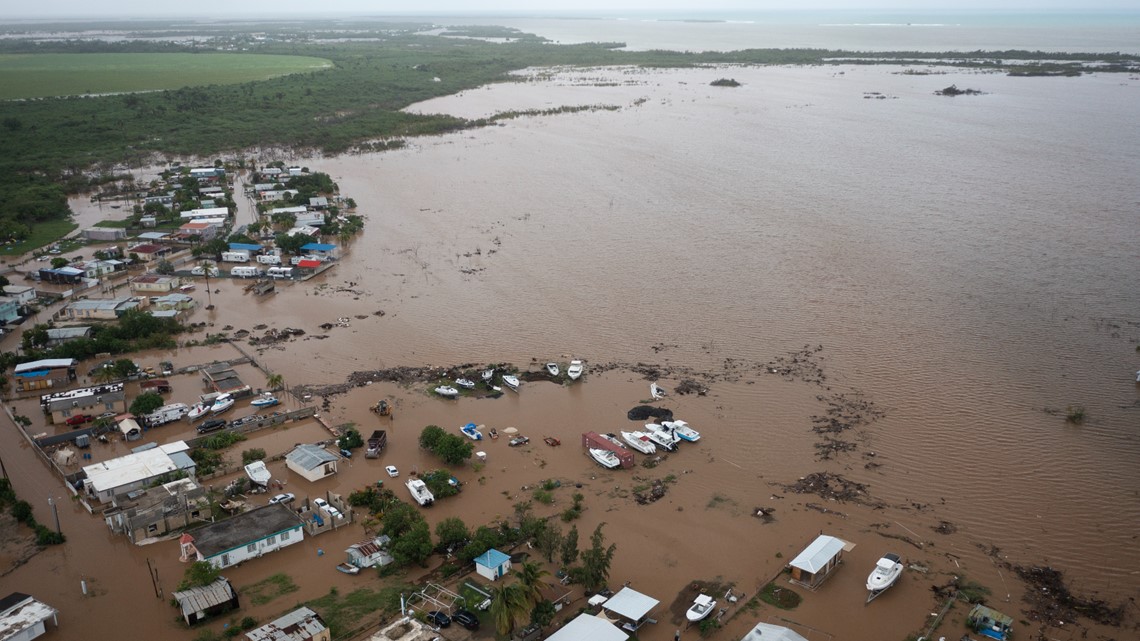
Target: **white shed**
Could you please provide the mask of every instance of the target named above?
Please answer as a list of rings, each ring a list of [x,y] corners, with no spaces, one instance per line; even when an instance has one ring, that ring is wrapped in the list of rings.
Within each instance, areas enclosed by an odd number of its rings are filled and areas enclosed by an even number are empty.
[[[580,614],[547,638],[547,641],[626,641],[629,635],[603,618],[586,614]]]
[[[622,621],[622,629],[631,633],[635,632],[647,619],[650,611],[660,603],[657,599],[641,593],[629,587],[625,587],[600,606],[609,618],[616,618]]]
[[[510,556],[498,550],[492,548],[475,559],[476,570],[479,575],[493,581],[507,574],[511,568],[511,563]]]
[[[316,445],[303,444],[298,446],[286,456],[286,467],[312,482],[320,480],[337,472],[336,462],[340,457]]]
[[[809,588],[817,588],[841,562],[843,552],[848,548],[848,544],[844,541],[835,537],[821,534],[798,555],[790,562],[792,581]]]
[[[808,641],[806,638],[789,628],[782,626],[764,623],[757,623],[755,627],[744,636],[740,641]]]

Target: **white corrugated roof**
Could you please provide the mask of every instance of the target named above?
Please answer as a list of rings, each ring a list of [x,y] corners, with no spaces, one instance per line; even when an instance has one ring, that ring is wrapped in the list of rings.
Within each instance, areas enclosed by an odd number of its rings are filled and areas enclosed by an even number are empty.
[[[20,364],[15,366],[14,371],[17,374],[21,372],[72,366],[76,364],[75,359],[65,358],[58,358],[54,359],[43,359],[31,362]]]
[[[581,614],[575,618],[547,638],[547,641],[625,641],[629,636],[616,626],[601,618],[585,614]]]
[[[843,540],[827,535],[820,535],[792,561],[789,565],[811,573],[817,572],[825,567],[831,559],[835,557],[843,549],[846,544]]]
[[[744,636],[741,641],[808,641],[805,637],[786,627],[764,623],[757,623],[755,627]]]
[[[603,609],[631,620],[635,621],[639,620],[648,613],[651,609],[659,604],[658,600],[636,591],[629,587],[625,587],[602,605]]]
[[[339,457],[318,446],[306,444],[298,446],[286,456],[287,461],[291,461],[306,470],[312,470],[327,462],[337,461]]]
[[[84,467],[88,482],[96,492],[103,492],[135,482],[153,478],[179,469],[178,465],[171,458],[170,454],[186,450],[189,446],[183,441],[177,442]]]

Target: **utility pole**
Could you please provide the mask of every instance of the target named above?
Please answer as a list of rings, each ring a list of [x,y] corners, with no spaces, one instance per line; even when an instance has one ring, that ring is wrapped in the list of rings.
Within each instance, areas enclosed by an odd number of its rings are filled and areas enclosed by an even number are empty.
[[[53,514],[57,531],[58,534],[62,535],[58,513],[57,507],[52,497],[48,497],[48,502]]]

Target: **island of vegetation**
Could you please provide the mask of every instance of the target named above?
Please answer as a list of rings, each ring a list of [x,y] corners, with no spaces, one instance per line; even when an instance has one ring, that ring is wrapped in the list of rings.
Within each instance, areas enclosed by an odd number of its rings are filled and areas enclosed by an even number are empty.
[[[710,85],[720,87],[738,87],[742,84],[734,79],[728,78],[721,78],[711,82]]]

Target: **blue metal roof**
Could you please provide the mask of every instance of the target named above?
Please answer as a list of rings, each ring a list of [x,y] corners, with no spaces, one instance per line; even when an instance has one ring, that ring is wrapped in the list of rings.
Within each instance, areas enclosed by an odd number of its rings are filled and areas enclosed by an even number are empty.
[[[475,559],[475,564],[490,568],[496,568],[509,561],[510,559],[509,555],[492,548],[482,555]]]
[[[241,250],[256,251],[260,251],[262,248],[262,246],[257,244],[233,243],[229,243],[229,249],[237,251]]]
[[[304,251],[321,251],[325,252],[335,250],[336,246],[332,244],[316,243],[309,243],[300,247]]]

